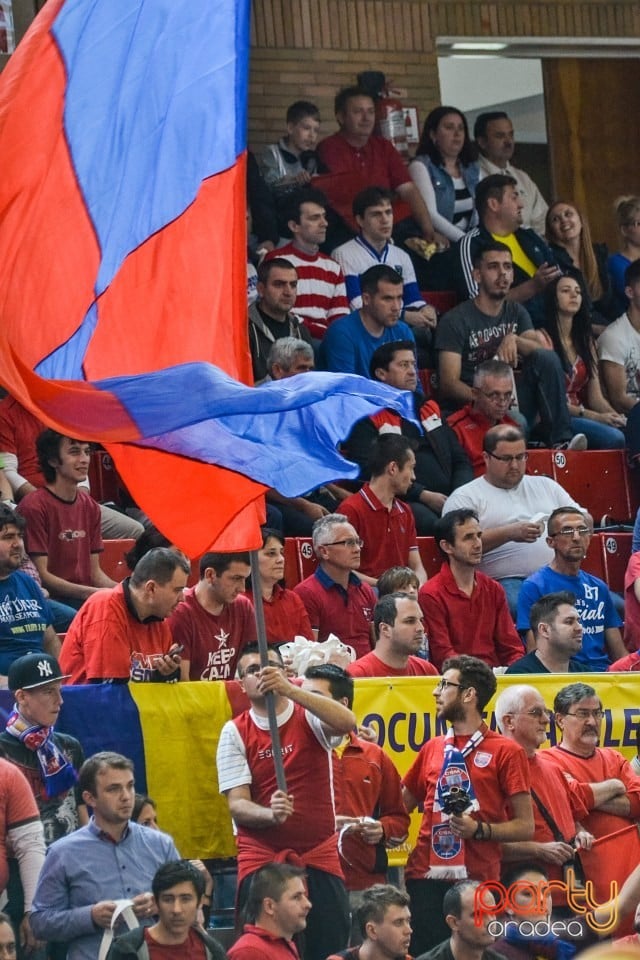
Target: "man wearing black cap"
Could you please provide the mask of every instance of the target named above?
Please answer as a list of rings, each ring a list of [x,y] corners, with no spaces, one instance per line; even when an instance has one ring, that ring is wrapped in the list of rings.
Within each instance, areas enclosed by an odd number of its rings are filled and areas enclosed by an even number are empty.
[[[14,709],[7,721],[6,728],[0,735],[0,752],[26,776],[39,808],[47,845],[88,822],[87,810],[77,786],[77,771],[85,760],[79,741],[70,735],[55,732],[54,727],[62,705],[61,684],[69,675],[63,675],[57,660],[51,655],[37,652],[25,655],[14,661],[9,670],[8,684],[15,697]]]

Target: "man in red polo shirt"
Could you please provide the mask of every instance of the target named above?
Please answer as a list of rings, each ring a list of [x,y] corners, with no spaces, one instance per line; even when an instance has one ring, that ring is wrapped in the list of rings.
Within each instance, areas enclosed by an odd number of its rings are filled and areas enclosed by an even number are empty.
[[[313,549],[320,563],[313,574],[294,587],[294,591],[302,600],[307,611],[316,639],[323,643],[332,632],[344,643],[353,647],[358,658],[370,651],[372,646],[371,623],[376,597],[373,587],[362,581],[355,571],[359,570],[362,543],[355,529],[343,514],[329,514],[316,521],[313,527]]]
[[[415,456],[410,440],[396,433],[385,433],[377,438],[371,446],[370,466],[371,478],[360,491],[344,500],[340,509],[357,531],[363,542],[360,569],[362,579],[374,586],[382,572],[392,566],[410,566],[422,584],[428,579],[418,551],[415,521],[410,508],[397,497],[406,493],[415,479]]]
[[[479,658],[492,667],[507,666],[524,656],[524,648],[508,609],[505,592],[500,584],[477,569],[482,557],[481,529],[475,511],[465,508],[452,511],[438,519],[434,536],[440,550],[446,558],[439,573],[420,588],[418,598],[428,629],[430,657],[438,669],[446,658],[459,653],[466,653]]]
[[[376,604],[373,615],[374,630],[376,639],[375,651],[350,664],[347,672],[354,677],[416,676],[437,675],[438,672],[432,664],[416,655],[423,645],[424,633],[420,606],[415,598],[403,593],[392,593],[381,598]]]
[[[308,914],[312,906],[306,894],[303,869],[290,864],[273,862],[263,867],[254,875],[245,911],[247,922],[240,937],[228,951],[229,960],[299,960],[299,953],[292,938],[306,928]]]
[[[362,175],[364,186],[378,186],[395,191],[399,197],[409,205],[413,217],[425,240],[429,242],[447,241],[435,233],[429,213],[419,192],[415,186],[399,153],[389,141],[373,134],[375,123],[375,105],[371,95],[356,85],[340,90],[335,99],[335,114],[340,130],[319,143],[317,151],[322,166],[331,174],[358,173]]]
[[[453,430],[472,464],[474,477],[484,475],[486,467],[483,455],[483,442],[486,432],[492,427],[498,424],[518,425],[508,412],[514,397],[513,388],[514,384],[512,368],[505,361],[494,359],[489,359],[480,364],[474,373],[472,389],[473,400],[447,417],[447,423]]]

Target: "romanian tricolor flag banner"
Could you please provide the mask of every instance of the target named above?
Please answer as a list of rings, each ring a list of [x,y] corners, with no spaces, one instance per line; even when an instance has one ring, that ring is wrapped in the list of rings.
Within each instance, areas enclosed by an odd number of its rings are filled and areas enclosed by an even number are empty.
[[[172,835],[181,854],[186,857],[235,857],[235,847],[226,799],[217,792],[216,750],[222,724],[248,704],[236,683],[215,683],[156,684],[96,685],[64,688],[64,704],[56,729],[72,734],[81,741],[86,757],[103,750],[113,750],[132,759],[135,767],[136,791],[150,796],[156,801],[160,827]]]
[[[125,0],[48,0],[0,78],[0,264],[0,381],[16,399],[48,425],[80,439],[98,441],[108,449],[134,499],[168,538],[194,557],[209,548],[238,549],[258,547],[264,489],[274,485],[286,496],[298,495],[328,480],[358,475],[335,451],[355,420],[387,405],[411,417],[410,397],[369,381],[326,374],[253,390],[247,333],[245,157],[249,0]]]

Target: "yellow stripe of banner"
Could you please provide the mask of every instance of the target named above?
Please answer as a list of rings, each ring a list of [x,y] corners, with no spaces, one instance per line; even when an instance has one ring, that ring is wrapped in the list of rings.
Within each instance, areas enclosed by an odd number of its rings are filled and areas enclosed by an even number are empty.
[[[236,852],[226,798],[219,794],[216,767],[216,753],[220,730],[232,714],[224,683],[193,683],[171,684],[130,684],[129,689],[138,708],[144,743],[148,794],[156,801],[160,826],[172,835],[182,856],[189,858],[232,857]]]

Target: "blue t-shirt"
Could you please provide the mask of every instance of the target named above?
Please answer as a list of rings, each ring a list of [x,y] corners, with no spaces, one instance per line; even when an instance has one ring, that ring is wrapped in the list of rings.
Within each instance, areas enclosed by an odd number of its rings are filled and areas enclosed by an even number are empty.
[[[546,565],[525,580],[519,594],[517,614],[517,629],[523,632],[530,629],[530,610],[534,602],[547,594],[570,590],[576,597],[576,605],[583,628],[582,650],[571,659],[586,671],[605,672],[611,663],[605,643],[604,631],[608,628],[621,626],[622,622],[614,607],[609,589],[604,581],[581,570],[577,576],[562,575]]]
[[[390,327],[386,327],[380,337],[374,337],[367,330],[363,324],[358,310],[346,316],[335,320],[329,327],[322,341],[319,352],[319,365],[321,370],[356,374],[369,378],[369,365],[374,352],[382,344],[400,340],[408,340],[415,342],[414,334],[409,326],[402,320]]]
[[[19,569],[0,581],[0,673],[6,675],[11,664],[15,659],[29,652],[43,651],[44,630],[52,623],[49,605],[40,587],[34,579]]]

